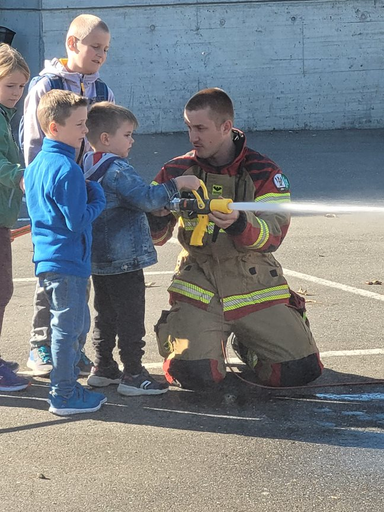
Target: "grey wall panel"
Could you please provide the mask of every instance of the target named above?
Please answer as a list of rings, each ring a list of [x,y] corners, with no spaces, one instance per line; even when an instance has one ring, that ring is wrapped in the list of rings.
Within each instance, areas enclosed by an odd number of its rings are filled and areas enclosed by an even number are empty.
[[[237,126],[247,130],[357,128],[384,127],[384,111],[384,0],[254,1],[191,0],[184,2],[170,0],[112,1],[105,8],[105,2],[81,0],[26,2],[3,0],[0,14],[17,34],[18,47],[25,55],[34,73],[45,59],[64,55],[64,37],[70,21],[81,12],[91,12],[103,18],[110,26],[112,37],[111,51],[100,75],[114,90],[118,102],[132,109],[139,119],[141,133],[167,132],[183,130],[182,109],[189,97],[200,88],[214,86],[223,87],[235,100]]]

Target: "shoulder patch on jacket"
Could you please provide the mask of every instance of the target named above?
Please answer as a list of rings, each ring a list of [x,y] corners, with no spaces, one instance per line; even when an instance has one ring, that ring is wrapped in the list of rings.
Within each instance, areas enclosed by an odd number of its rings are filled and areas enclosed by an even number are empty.
[[[288,191],[290,187],[290,184],[288,178],[283,174],[279,173],[274,176],[273,180],[276,187],[279,191]]]

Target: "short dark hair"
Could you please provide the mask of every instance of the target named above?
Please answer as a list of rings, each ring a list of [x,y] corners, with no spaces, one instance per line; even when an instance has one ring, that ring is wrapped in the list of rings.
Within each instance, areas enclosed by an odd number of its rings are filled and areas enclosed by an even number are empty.
[[[209,108],[211,109],[215,122],[222,123],[229,119],[233,122],[234,118],[234,109],[232,101],[226,92],[219,88],[208,88],[200,91],[190,98],[190,99],[185,106],[185,111],[194,111]]]
[[[132,123],[135,130],[138,126],[138,121],[132,112],[126,108],[107,101],[99,102],[93,105],[88,114],[87,124],[88,132],[87,137],[91,144],[93,145],[97,143],[102,133],[106,133],[114,135],[123,122],[127,121]]]
[[[66,119],[70,117],[74,109],[88,105],[88,99],[70,91],[66,90],[52,89],[42,96],[37,109],[37,115],[42,131],[46,134],[48,131],[50,123],[54,121],[60,125],[64,126]]]

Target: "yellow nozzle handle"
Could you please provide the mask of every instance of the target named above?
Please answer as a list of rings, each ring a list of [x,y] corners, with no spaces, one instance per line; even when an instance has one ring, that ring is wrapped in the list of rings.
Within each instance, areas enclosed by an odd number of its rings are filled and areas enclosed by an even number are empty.
[[[192,192],[195,197],[197,201],[198,206],[200,209],[204,209],[205,207],[205,205],[201,197],[196,190],[192,190]],[[205,199],[209,199],[209,197],[207,189],[205,184],[202,180],[198,180],[200,181],[200,185],[203,191],[203,198]]]
[[[212,199],[210,202],[210,210],[213,211],[217,211],[223,213],[230,213],[233,211],[227,206],[233,202],[232,199],[227,199],[223,198],[221,199]]]
[[[190,245],[195,246],[203,246],[203,239],[209,223],[209,219],[207,214],[199,215],[198,213],[198,223],[192,233],[190,241]],[[232,210],[229,208],[229,204],[233,203],[232,199],[226,199],[223,198],[219,199],[211,199],[209,204],[210,206],[210,211],[217,211],[223,213],[231,213]],[[192,192],[196,199],[197,200],[198,208],[203,209],[205,208],[205,204],[202,198],[197,192],[193,190]],[[209,199],[208,191],[204,182],[200,179],[200,184],[203,191],[204,199]]]
[[[190,241],[190,245],[195,246],[203,246],[203,239],[209,223],[208,215],[204,214],[205,215],[198,215],[198,224],[194,229],[192,233]],[[203,209],[205,208],[205,204],[198,192],[194,190],[191,190],[197,201],[198,208]],[[204,199],[209,199],[208,191],[204,182],[200,179],[200,185],[203,191]]]
[[[194,229],[192,233],[190,241],[190,245],[195,246],[202,246],[203,244],[203,239],[209,223],[209,220],[208,215],[199,215],[198,218],[198,223]]]

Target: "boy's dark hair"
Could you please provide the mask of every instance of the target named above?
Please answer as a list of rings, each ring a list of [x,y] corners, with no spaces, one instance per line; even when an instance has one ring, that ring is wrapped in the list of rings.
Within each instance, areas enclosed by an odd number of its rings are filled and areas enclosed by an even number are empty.
[[[67,118],[71,116],[72,110],[88,105],[88,100],[84,97],[67,90],[60,90],[54,89],[43,95],[38,106],[37,113],[38,120],[44,133],[48,132],[49,125],[53,121],[63,126]]]
[[[104,101],[105,102],[100,102],[93,105],[88,114],[87,124],[88,132],[87,137],[91,145],[95,145],[99,140],[101,134],[106,133],[114,135],[123,122],[127,121],[133,124],[135,130],[138,126],[138,122],[137,119],[133,113],[125,107],[114,104],[110,102]]]
[[[232,101],[224,90],[217,88],[208,88],[200,91],[190,98],[185,107],[184,111],[194,111],[209,108],[212,112],[212,116],[215,122],[221,124],[229,119],[233,122],[234,118],[234,109]]]

